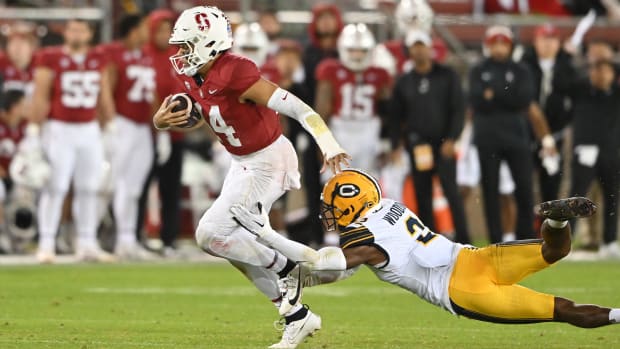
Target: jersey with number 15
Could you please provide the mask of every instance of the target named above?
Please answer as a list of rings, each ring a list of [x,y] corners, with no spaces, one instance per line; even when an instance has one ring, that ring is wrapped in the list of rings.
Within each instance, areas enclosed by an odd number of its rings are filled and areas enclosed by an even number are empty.
[[[352,120],[359,121],[368,120],[377,115],[377,102],[383,89],[389,87],[391,83],[391,78],[389,74],[385,69],[377,67],[369,67],[360,72],[354,72],[347,68],[337,59],[325,59],[317,66],[315,74],[317,81],[326,81],[330,82],[334,94],[332,110],[333,116],[342,118],[345,120]]]
[[[50,69],[53,74],[53,85],[50,92],[51,104],[48,118],[69,122],[87,122],[96,119],[96,110],[100,89],[101,74],[105,64],[105,58],[95,50],[91,49],[85,55],[73,56],[65,52],[62,46],[43,48],[35,57],[35,69],[40,67]]]
[[[240,102],[240,97],[244,92],[261,78],[261,73],[255,64],[247,58],[227,52],[218,58],[208,72],[203,81],[197,76],[191,77],[179,76],[186,92],[190,94],[197,102],[207,123],[218,137],[220,141],[231,154],[238,155],[246,155],[265,148],[276,140],[282,133],[278,115],[276,112],[264,106],[257,105],[249,101]]]

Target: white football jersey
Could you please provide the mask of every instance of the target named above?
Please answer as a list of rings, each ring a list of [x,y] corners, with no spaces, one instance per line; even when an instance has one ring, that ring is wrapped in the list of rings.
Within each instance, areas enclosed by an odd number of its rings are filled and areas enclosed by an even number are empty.
[[[362,245],[373,245],[383,252],[387,256],[387,261],[381,265],[370,266],[371,270],[382,280],[397,285],[410,291],[429,302],[454,313],[450,303],[448,289],[451,273],[458,253],[464,246],[449,240],[441,235],[432,232],[426,228],[416,215],[402,204],[388,199],[383,199],[377,208],[366,214],[358,223],[351,225],[341,233],[340,244],[342,249]]]

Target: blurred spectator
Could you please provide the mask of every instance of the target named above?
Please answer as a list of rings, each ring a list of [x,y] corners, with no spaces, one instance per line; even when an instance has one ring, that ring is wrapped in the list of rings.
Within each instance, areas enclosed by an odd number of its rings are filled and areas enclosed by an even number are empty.
[[[461,133],[464,121],[464,98],[460,80],[456,72],[446,66],[432,60],[432,39],[427,33],[418,30],[409,32],[406,38],[410,56],[414,63],[414,69],[398,78],[394,88],[389,123],[392,127],[392,145],[395,150],[403,140],[411,160],[411,170],[415,188],[419,216],[432,231],[437,231],[433,211],[432,179],[434,174],[438,175],[445,195],[449,203],[456,230],[456,241],[469,244],[469,237],[463,204],[456,183],[456,157],[455,142]]]
[[[344,26],[340,11],[336,5],[320,3],[314,6],[312,10],[312,20],[308,27],[310,42],[303,51],[303,63],[305,74],[304,84],[308,94],[305,102],[312,106],[315,102],[316,83],[315,72],[317,66],[324,58],[338,58],[337,39]],[[305,150],[302,155],[303,167],[303,180],[305,184],[308,213],[309,229],[315,234],[308,243],[321,244],[323,240],[322,226],[318,217],[320,213],[320,195],[322,187],[319,175],[322,159],[318,148],[314,142],[309,141]]]
[[[282,27],[280,22],[278,19],[276,10],[268,9],[270,10],[264,10],[259,13],[257,22],[263,30],[267,36],[269,42],[268,53],[270,56],[275,54],[277,52],[278,48],[277,40],[281,38],[282,31]]]
[[[618,191],[620,187],[620,89],[614,81],[615,77],[614,65],[611,61],[602,59],[590,63],[588,71],[590,75],[588,81],[578,85],[574,90],[575,110],[573,130],[573,149],[574,155],[572,165],[571,195],[584,196],[588,191],[594,178],[600,181],[604,198],[604,223],[603,240],[604,244],[600,249],[601,256],[606,257],[620,258],[620,249],[617,243],[617,219]]]
[[[157,165],[155,169],[155,175],[158,179],[161,208],[161,221],[160,236],[164,246],[163,255],[175,255],[176,248],[175,243],[180,230],[181,177],[182,171],[184,146],[185,146],[183,133],[171,131],[172,132],[157,132]],[[159,106],[165,97],[177,92],[178,80],[168,58],[176,53],[176,49],[168,44],[176,15],[169,10],[161,9],[152,12],[149,16],[150,42],[145,46],[146,53],[152,57],[156,76],[156,92],[157,100],[153,103]],[[148,188],[148,181],[141,196],[141,217],[144,217],[144,203],[146,199]],[[142,223],[144,219],[140,218],[138,223]]]
[[[522,62],[527,65],[532,73],[534,82],[534,97],[544,113],[558,149],[562,149],[565,135],[564,129],[572,119],[572,103],[569,93],[577,77],[577,73],[572,64],[572,57],[561,49],[561,44],[558,30],[549,23],[536,28],[534,38],[533,47],[527,51],[522,58]],[[558,198],[562,173],[562,160],[560,159],[556,167],[550,166],[545,167],[539,154],[541,150],[538,146],[535,151],[534,160],[538,172],[542,201],[554,200]]]
[[[3,90],[22,90],[27,96],[31,96],[33,87],[32,80],[33,66],[32,64],[34,52],[38,45],[38,41],[35,32],[34,24],[22,22],[16,22],[8,28],[6,50],[6,55],[0,54],[0,75],[3,75],[4,83]]]
[[[516,185],[515,194],[518,210],[516,235],[518,239],[528,239],[534,237],[532,204],[533,198],[531,178],[533,167],[530,149],[526,114],[534,98],[532,77],[527,68],[512,61],[511,56],[513,36],[509,28],[502,26],[492,26],[486,30],[484,46],[488,51],[489,57],[473,67],[470,73],[470,101],[473,111],[474,143],[478,147],[485,213],[491,243],[502,242],[502,229],[499,208],[499,195],[498,191],[500,162],[503,158],[507,162]]]
[[[234,46],[232,47],[232,51],[237,54],[241,55],[250,59],[259,67],[263,65],[267,58],[269,46],[269,39],[259,24],[255,22],[251,23],[244,23],[237,26],[234,32]]]
[[[138,14],[131,14],[121,18],[118,25],[120,40],[98,47],[108,58],[107,74],[109,75],[117,115],[114,124],[103,130],[110,133],[114,143],[110,161],[114,186],[113,210],[116,224],[117,237],[115,253],[120,259],[135,260],[149,259],[152,255],[138,243],[135,232],[137,226],[139,197],[151,170],[154,157],[154,153],[151,130],[152,126],[152,115],[156,108],[153,104],[155,85],[155,72],[152,65],[152,57],[148,56],[143,48],[149,37],[146,17]]]
[[[568,10],[574,15],[584,15],[590,11],[590,10],[594,10],[598,16],[608,16],[609,19],[614,20],[620,20],[620,3],[616,0],[564,0],[564,3]]]
[[[72,183],[73,191],[73,216],[78,237],[76,250],[79,260],[111,262],[112,257],[100,248],[96,239],[97,217],[97,193],[101,183],[104,158],[100,127],[97,118],[104,124],[113,118],[114,108],[108,80],[104,72],[106,58],[90,46],[94,30],[86,20],[72,19],[67,22],[65,32],[65,46],[47,47],[38,53],[35,65],[35,84],[31,122],[41,125],[46,122],[40,142],[34,132],[27,136],[35,151],[44,150],[53,172],[40,197],[38,218],[40,238],[37,258],[42,263],[53,263],[55,258],[55,239],[58,229],[63,201]]]
[[[7,253],[11,251],[12,247],[10,233],[6,228],[5,219],[5,205],[10,194],[13,185],[9,173],[10,164],[17,150],[17,146],[23,137],[26,124],[27,123],[25,119],[27,106],[24,91],[20,90],[7,90],[4,94],[3,102],[0,106],[0,253]]]
[[[540,14],[556,16],[563,16],[570,15],[570,11],[565,4],[568,1],[562,0],[546,0],[542,1],[538,0],[474,0],[474,11],[476,14],[487,13],[502,13],[525,14]]]

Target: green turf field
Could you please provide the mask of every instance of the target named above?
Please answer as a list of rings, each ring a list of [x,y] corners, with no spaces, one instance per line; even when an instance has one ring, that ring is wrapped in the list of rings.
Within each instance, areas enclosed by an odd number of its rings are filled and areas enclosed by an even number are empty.
[[[273,306],[246,281],[240,273],[225,264],[171,264],[167,265],[74,265],[23,267],[0,267],[0,348],[120,348],[264,348],[279,339],[272,324],[277,314]],[[363,271],[341,283],[306,290],[305,300],[323,319],[323,330],[299,347],[328,349],[345,348],[420,348],[498,348],[505,349],[528,348],[620,348],[620,325],[593,330],[583,330],[559,324],[521,325],[512,326],[488,324],[457,318],[444,311],[427,304],[401,289],[378,281],[368,270]],[[524,283],[543,291],[560,294],[581,301],[620,306],[620,263],[571,263],[567,262],[531,277]]]

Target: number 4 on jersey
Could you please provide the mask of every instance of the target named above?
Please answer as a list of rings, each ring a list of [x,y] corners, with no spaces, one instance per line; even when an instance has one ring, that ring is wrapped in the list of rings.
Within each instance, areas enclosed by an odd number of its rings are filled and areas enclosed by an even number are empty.
[[[241,147],[242,145],[239,139],[234,136],[235,130],[232,126],[228,126],[222,116],[220,110],[218,106],[212,106],[209,111],[209,121],[210,125],[214,132],[225,135],[228,143],[232,146],[237,147]]]

